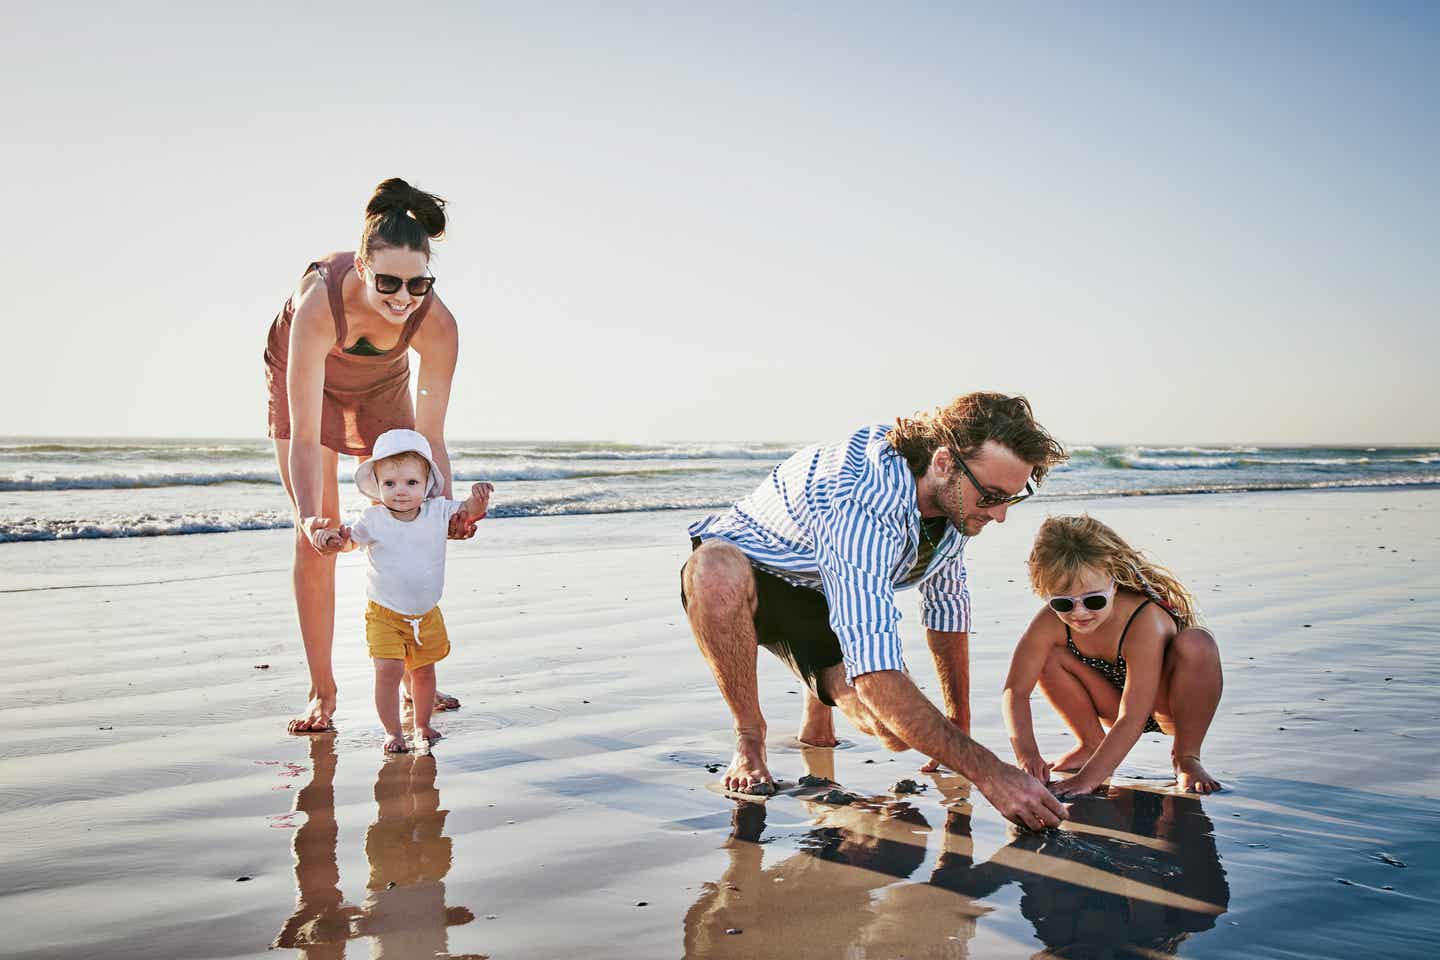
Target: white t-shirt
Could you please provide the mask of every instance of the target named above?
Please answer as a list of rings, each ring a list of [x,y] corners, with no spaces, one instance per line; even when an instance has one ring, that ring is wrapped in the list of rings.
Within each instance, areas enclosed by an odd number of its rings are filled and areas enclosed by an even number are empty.
[[[372,601],[398,613],[412,617],[422,616],[438,604],[443,590],[449,520],[464,506],[462,501],[434,498],[422,502],[417,516],[411,521],[397,520],[383,504],[368,507],[351,529],[352,540],[366,548],[367,563],[366,595]]]

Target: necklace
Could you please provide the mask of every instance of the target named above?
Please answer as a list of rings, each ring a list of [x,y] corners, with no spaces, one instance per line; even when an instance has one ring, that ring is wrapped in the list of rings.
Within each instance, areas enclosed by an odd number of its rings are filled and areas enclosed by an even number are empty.
[[[931,563],[948,561],[959,555],[963,550],[964,538],[961,538],[961,547],[953,553],[939,557],[937,561],[932,556],[939,551],[939,541],[932,538],[925,518],[921,518],[919,526],[924,542],[929,545],[932,555]],[[945,536],[942,532],[940,539],[942,542]],[[945,525],[941,525],[942,530]]]

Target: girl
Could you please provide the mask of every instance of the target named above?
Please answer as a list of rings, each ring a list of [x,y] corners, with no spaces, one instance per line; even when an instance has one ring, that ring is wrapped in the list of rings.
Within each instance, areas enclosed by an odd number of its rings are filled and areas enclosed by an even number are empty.
[[[1199,625],[1193,598],[1171,574],[1144,557],[1109,527],[1088,516],[1047,518],[1037,533],[1029,560],[1031,587],[1046,600],[1016,647],[1003,696],[1005,716],[1018,766],[1045,782],[1051,770],[1073,774],[1052,787],[1058,795],[1093,792],[1109,777],[1144,732],[1162,732],[1173,737],[1172,760],[1179,788],[1205,795],[1221,788],[1200,763],[1201,745],[1221,697],[1222,677],[1218,648],[1210,632]],[[1034,735],[1029,699],[1036,682],[1077,738],[1077,746],[1050,764],[1041,759]]]

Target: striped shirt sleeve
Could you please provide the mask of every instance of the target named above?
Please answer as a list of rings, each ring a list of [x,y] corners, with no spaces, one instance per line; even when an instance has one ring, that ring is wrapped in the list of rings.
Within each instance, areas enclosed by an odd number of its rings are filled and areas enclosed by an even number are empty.
[[[920,586],[922,597],[922,621],[925,627],[932,630],[954,632],[969,632],[971,623],[971,606],[967,583],[967,574],[963,560],[956,560]]]
[[[814,539],[819,570],[830,613],[830,625],[839,639],[848,681],[868,672],[905,669],[898,627],[901,615],[894,598],[894,589],[889,574],[907,543],[900,532],[882,520],[870,505],[849,496],[833,501],[815,515]]]

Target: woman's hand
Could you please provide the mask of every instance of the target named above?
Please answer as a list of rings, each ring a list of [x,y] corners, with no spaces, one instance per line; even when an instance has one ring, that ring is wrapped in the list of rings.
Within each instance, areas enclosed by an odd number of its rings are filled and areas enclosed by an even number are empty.
[[[345,537],[337,520],[326,517],[306,517],[301,520],[301,531],[316,551],[322,555],[332,555],[338,553],[345,543]]]

